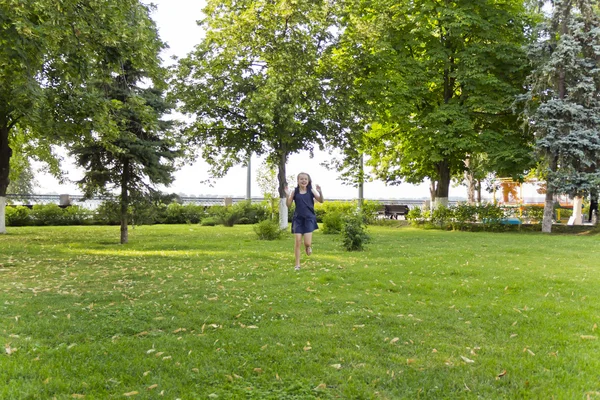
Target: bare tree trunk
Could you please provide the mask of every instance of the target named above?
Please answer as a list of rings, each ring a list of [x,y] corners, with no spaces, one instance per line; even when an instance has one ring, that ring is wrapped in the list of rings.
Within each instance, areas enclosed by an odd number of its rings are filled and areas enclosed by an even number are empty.
[[[364,156],[362,152],[360,154],[359,166],[358,189],[358,206],[359,210],[363,210],[364,196]]]
[[[125,160],[123,164],[123,173],[121,183],[120,211],[120,244],[128,244],[128,212],[129,198],[128,194],[129,172],[129,161]]]
[[[436,188],[435,197],[435,206],[432,208],[436,208],[440,205],[447,207],[449,202],[448,197],[449,197],[450,177],[450,168],[449,164],[447,160],[444,160],[436,164],[436,166],[438,173],[438,183]]]
[[[8,186],[10,182],[9,178],[10,166],[10,159],[12,155],[12,151],[9,145],[8,135],[10,130],[9,124],[4,121],[0,120],[0,234],[5,234],[6,232],[5,216],[6,204],[6,197]]]
[[[286,203],[286,195],[285,188],[287,184],[286,172],[287,154],[285,151],[282,151],[279,156],[278,165],[278,181],[279,185],[278,189],[280,198],[279,205],[279,217],[280,229],[287,229],[288,225],[288,209]]]
[[[548,181],[546,185],[546,190],[544,210],[543,216],[542,227],[542,232],[547,233],[551,233],[552,225],[553,221],[554,205],[554,190]],[[557,157],[554,156],[550,161],[549,166],[550,171],[555,171],[557,164]]]
[[[467,186],[467,203],[471,205],[475,203],[475,180],[474,175],[470,168],[471,161],[468,157],[464,162],[466,169],[464,173],[465,179]]]
[[[247,181],[246,196],[246,200],[251,200],[251,181],[252,183],[251,162],[252,154],[251,152],[248,156],[247,165]]]
[[[477,190],[477,203],[480,204],[481,204],[482,200],[482,187],[481,180],[477,180],[477,186],[476,184]]]

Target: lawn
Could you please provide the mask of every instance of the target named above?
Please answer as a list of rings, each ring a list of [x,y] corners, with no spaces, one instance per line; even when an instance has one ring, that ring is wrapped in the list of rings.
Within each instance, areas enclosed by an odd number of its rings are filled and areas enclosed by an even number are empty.
[[[3,349],[0,359],[0,399],[144,398],[187,399],[417,399],[496,399],[500,398],[567,399],[600,398],[600,237],[595,235],[546,235],[539,233],[473,233],[370,226],[372,241],[365,252],[344,252],[335,236],[315,233],[313,256],[303,258],[303,270],[293,270],[293,239],[289,234],[279,241],[257,241],[251,226],[203,227],[196,225],[138,226],[130,231],[130,245],[118,245],[119,227],[59,227],[9,228],[9,234],[0,236],[0,333]]]

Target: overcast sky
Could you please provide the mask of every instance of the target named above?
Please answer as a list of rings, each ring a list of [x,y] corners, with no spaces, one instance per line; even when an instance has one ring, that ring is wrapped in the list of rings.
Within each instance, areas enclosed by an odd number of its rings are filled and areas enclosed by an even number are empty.
[[[202,32],[195,22],[202,18],[203,1],[189,0],[152,0],[157,7],[153,15],[159,29],[160,37],[170,46],[163,55],[164,64],[173,64],[172,56],[185,57],[202,38]],[[213,188],[201,183],[209,178],[206,164],[199,160],[194,165],[185,167],[176,173],[176,181],[168,188],[164,188],[163,191],[191,195],[218,195],[240,197],[246,196],[246,180],[247,172],[245,168],[237,167],[231,170],[226,177],[217,181]],[[337,174],[319,165],[332,157],[328,153],[317,152],[314,158],[310,159],[307,152],[302,153],[291,155],[287,167],[287,175],[295,175],[300,172],[309,172],[314,182],[322,186],[325,196],[329,198],[348,199],[357,198],[357,189],[342,184],[337,178]],[[429,198],[428,184],[416,186],[407,184],[397,186],[386,186],[383,182],[366,182],[364,192],[365,198],[372,199],[416,198]],[[61,193],[76,194],[80,192],[74,184],[60,185],[52,178],[44,174],[40,181],[41,187],[37,192],[44,193],[56,192]],[[82,175],[70,162],[64,162],[63,169],[71,171],[69,177],[74,180]],[[451,187],[450,197],[465,196],[465,189]],[[256,169],[263,162],[254,156],[252,160],[253,177],[256,177]],[[252,196],[263,196],[258,186],[254,181],[251,188]]]

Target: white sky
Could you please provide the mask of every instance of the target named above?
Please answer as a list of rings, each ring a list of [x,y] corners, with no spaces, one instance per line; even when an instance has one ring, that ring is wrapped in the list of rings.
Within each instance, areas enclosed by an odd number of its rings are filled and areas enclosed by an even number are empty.
[[[168,43],[169,47],[162,58],[166,64],[172,64],[171,56],[183,57],[192,50],[202,37],[202,31],[195,22],[201,18],[204,1],[194,0],[152,0],[157,7],[153,17],[158,26],[161,39]],[[244,197],[246,193],[247,170],[242,167],[235,167],[212,187],[200,183],[209,178],[207,165],[199,159],[194,165],[185,167],[175,174],[175,182],[169,187],[161,190],[170,193],[176,193],[188,195],[210,195]],[[287,167],[287,175],[295,175],[300,172],[308,172],[315,183],[320,184],[327,199],[352,199],[358,196],[357,189],[342,184],[337,178],[337,173],[319,165],[332,157],[328,153],[316,152],[314,158],[310,159],[307,152],[290,155]],[[382,181],[365,182],[364,197],[370,199],[429,198],[428,183],[417,186],[408,184],[396,186],[386,186]],[[75,184],[60,184],[50,176],[43,174],[39,176],[39,193],[80,194]],[[75,165],[67,160],[63,164],[63,169],[69,172],[68,177],[74,181],[82,175]],[[464,187],[450,187],[450,197],[466,197],[466,192]],[[263,161],[254,156],[251,163],[253,171],[251,176],[256,177],[256,170]],[[253,181],[250,194],[254,197],[263,196],[257,184]]]

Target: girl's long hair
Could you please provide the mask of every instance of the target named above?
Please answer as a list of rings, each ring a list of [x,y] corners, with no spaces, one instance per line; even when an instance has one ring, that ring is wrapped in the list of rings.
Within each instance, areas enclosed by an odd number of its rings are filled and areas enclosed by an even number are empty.
[[[307,190],[309,193],[312,189],[312,180],[309,174],[304,172],[302,172],[297,175],[297,185],[295,189],[295,194],[299,194],[299,186],[298,182],[299,176],[303,174],[307,176],[308,177],[308,181]]]

